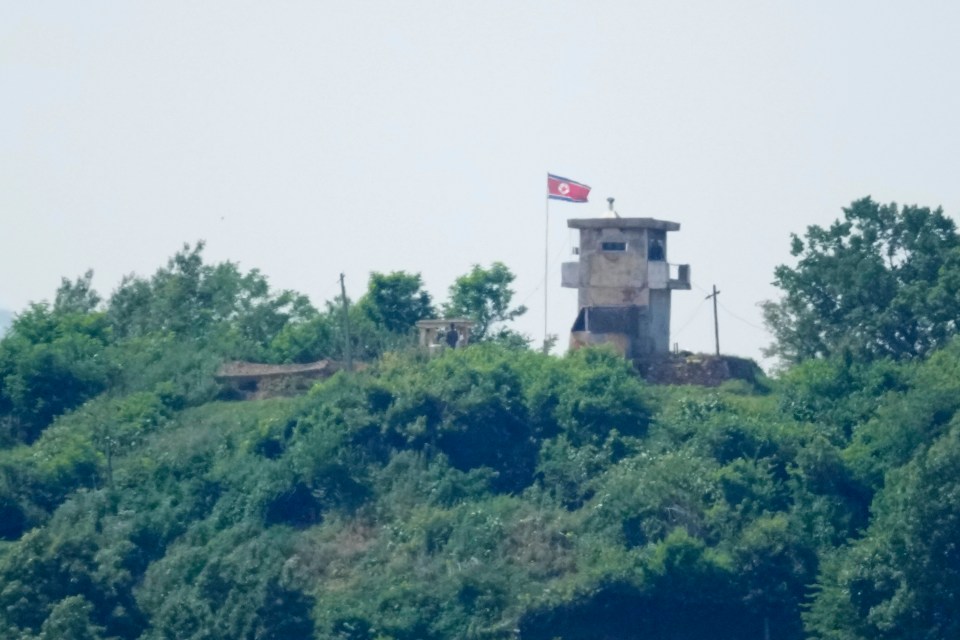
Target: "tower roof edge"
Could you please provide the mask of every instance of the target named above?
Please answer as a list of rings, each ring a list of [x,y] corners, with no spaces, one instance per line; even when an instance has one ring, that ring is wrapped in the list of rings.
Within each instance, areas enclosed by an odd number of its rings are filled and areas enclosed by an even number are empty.
[[[580,229],[592,229],[615,228],[623,229],[632,228],[652,229],[666,231],[679,231],[680,223],[650,218],[606,218],[581,218],[569,219],[567,223],[569,228]]]

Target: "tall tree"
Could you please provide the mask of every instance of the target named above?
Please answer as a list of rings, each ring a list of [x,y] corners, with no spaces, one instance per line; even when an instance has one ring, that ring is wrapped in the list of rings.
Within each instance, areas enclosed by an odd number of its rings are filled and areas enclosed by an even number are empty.
[[[104,353],[111,340],[111,333],[104,314],[77,312],[72,304],[60,305],[60,312],[46,303],[34,303],[15,319],[9,331],[0,343],[0,423],[6,436],[31,443],[55,417],[78,406],[105,389],[116,366]]]
[[[205,264],[202,255],[204,243],[199,241],[193,247],[186,245],[148,280],[133,276],[125,278],[108,302],[108,316],[118,337],[127,338],[168,332],[180,339],[190,339],[203,344],[215,345],[224,355],[252,359],[265,357],[265,350],[289,322],[306,322],[317,314],[306,297],[291,291],[271,292],[266,278],[256,269],[243,273],[235,263]]]
[[[474,320],[475,324],[472,333],[477,340],[481,340],[489,336],[494,323],[510,321],[526,312],[526,307],[521,305],[511,310],[510,306],[514,293],[511,285],[515,277],[508,267],[500,262],[495,262],[487,269],[475,264],[469,273],[459,277],[449,289],[449,300],[444,306],[444,313],[448,316],[464,316]]]
[[[775,342],[767,351],[787,364],[846,352],[858,358],[892,357],[896,359],[923,356],[943,345],[956,331],[960,309],[960,242],[954,222],[939,209],[914,206],[880,205],[867,196],[844,209],[844,218],[827,227],[809,226],[803,238],[793,235],[791,253],[798,258],[795,268],[783,265],[776,268],[774,284],[785,292],[781,301],[763,303],[765,321],[774,334]]]
[[[369,319],[392,333],[403,334],[411,332],[418,320],[430,317],[434,313],[430,294],[423,289],[423,284],[420,274],[409,274],[403,271],[397,271],[387,274],[371,272],[367,291],[357,304]]]

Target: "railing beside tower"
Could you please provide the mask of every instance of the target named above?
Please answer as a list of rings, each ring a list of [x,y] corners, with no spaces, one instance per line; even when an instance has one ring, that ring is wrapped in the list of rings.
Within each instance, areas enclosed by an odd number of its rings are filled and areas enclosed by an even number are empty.
[[[669,271],[669,289],[683,289],[687,290],[691,289],[690,272],[690,268],[689,264],[671,264],[668,265]]]

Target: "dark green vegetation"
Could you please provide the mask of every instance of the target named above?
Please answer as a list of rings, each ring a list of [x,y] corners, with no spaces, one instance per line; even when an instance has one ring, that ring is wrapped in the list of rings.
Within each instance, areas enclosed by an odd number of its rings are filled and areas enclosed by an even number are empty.
[[[858,359],[922,357],[941,347],[957,332],[960,315],[960,240],[954,222],[939,209],[914,206],[881,205],[865,197],[844,210],[844,220],[835,222],[828,228],[810,226],[803,238],[793,236],[792,254],[799,259],[796,267],[777,267],[775,283],[786,292],[781,302],[764,304],[765,317],[777,340],[770,351],[788,363],[845,353]]]
[[[960,638],[960,344],[951,325],[921,352],[894,354],[842,347],[823,354],[791,352],[797,363],[761,388],[734,381],[718,389],[648,386],[611,352],[588,349],[558,359],[534,352],[500,326],[488,324],[485,342],[429,360],[410,348],[412,323],[434,311],[417,275],[372,274],[367,292],[351,308],[353,349],[372,363],[363,372],[337,375],[300,397],[244,402],[221,401],[212,373],[220,360],[239,357],[279,362],[338,356],[342,341],[339,300],[320,312],[295,293],[270,291],[261,275],[203,263],[199,246],[186,248],[150,279],[130,279],[104,302],[91,290],[89,275],[62,285],[53,304],[34,305],[19,315],[0,347],[0,636],[25,640],[332,638],[358,640],[469,638],[739,640],[744,638],[913,639]],[[510,318],[510,272],[497,263],[455,281],[446,309],[493,323]]]

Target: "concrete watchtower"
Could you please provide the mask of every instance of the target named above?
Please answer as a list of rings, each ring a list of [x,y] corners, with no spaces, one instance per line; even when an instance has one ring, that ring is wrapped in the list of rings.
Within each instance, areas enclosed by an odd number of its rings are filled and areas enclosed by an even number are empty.
[[[678,223],[648,218],[621,218],[614,212],[612,197],[607,217],[568,220],[568,226],[580,231],[579,260],[562,264],[562,286],[578,289],[579,313],[571,331],[570,347],[607,343],[614,345],[625,357],[643,362],[667,355],[670,350],[669,326],[670,322],[671,290],[690,289],[689,265],[672,265],[667,262],[667,232],[680,230]]]

